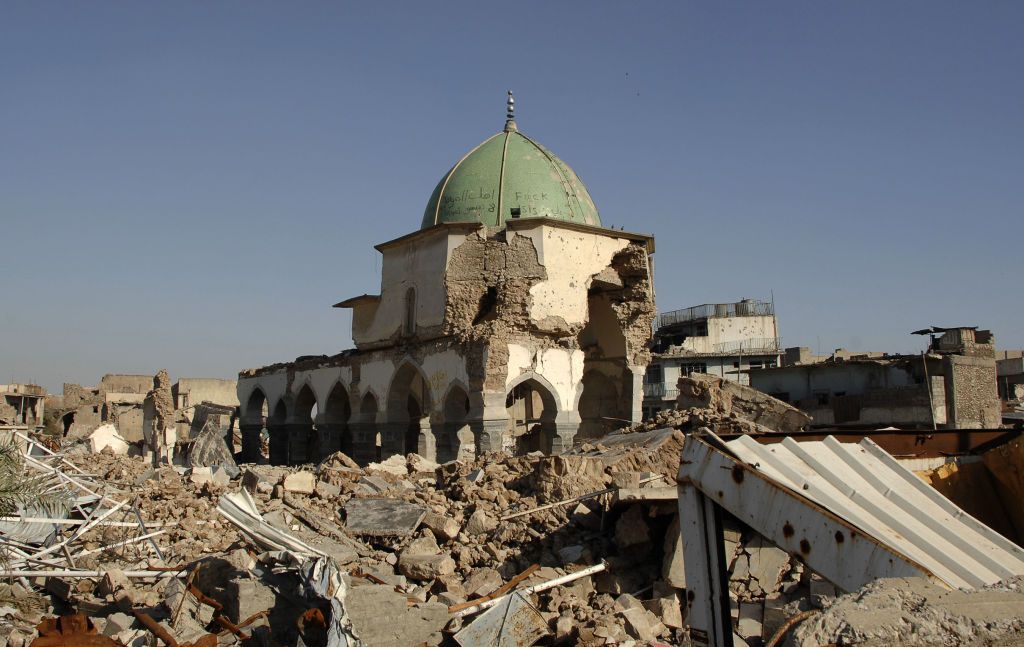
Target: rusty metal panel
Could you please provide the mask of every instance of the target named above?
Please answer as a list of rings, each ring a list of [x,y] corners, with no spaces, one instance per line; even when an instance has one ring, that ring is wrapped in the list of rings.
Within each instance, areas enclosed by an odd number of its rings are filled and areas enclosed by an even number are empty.
[[[549,633],[547,623],[537,609],[520,592],[515,592],[502,599],[500,603],[490,608],[454,636],[457,643],[466,647],[529,647]]]
[[[781,434],[766,434],[753,437],[761,444],[781,443],[787,436],[801,442],[821,441],[830,436],[843,443],[858,443],[868,437],[890,454],[898,458],[910,457],[917,458],[945,457],[950,455],[979,454],[989,449],[1006,443],[1021,435],[1021,430],[1002,429],[883,430],[843,429],[809,431]],[[722,435],[727,440],[738,438],[738,434]]]
[[[812,569],[844,591],[852,591],[878,578],[919,576],[937,580],[933,573],[900,550],[887,545],[839,514],[804,497],[800,486],[793,488],[773,478],[758,466],[747,465],[693,436],[687,436],[679,478],[695,486],[711,501],[722,507],[784,550],[799,557]],[[684,536],[684,551],[687,544]]]
[[[763,445],[749,438],[737,438],[724,445],[745,463],[781,486],[823,507],[887,547],[909,558],[948,585],[958,587],[981,587],[1024,572],[1024,550],[973,518],[902,466],[869,438],[856,444],[842,443],[831,437],[819,442],[799,442],[789,437],[781,443]]]

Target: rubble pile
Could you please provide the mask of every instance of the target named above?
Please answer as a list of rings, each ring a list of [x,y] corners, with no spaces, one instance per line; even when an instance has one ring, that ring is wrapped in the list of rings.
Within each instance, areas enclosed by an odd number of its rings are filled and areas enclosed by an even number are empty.
[[[810,417],[799,409],[750,387],[715,376],[697,373],[679,378],[677,385],[679,394],[674,408],[656,412],[653,418],[628,427],[626,431],[647,431],[669,427],[686,431],[712,430],[718,434],[772,434],[801,431],[810,424]]]
[[[682,440],[680,432],[664,431],[609,439],[562,456],[496,454],[439,465],[415,454],[361,466],[340,452],[313,466],[229,465],[154,468],[141,458],[104,452],[74,459],[86,465],[102,495],[131,503],[109,519],[121,524],[92,528],[77,540],[88,553],[68,571],[95,572],[95,577],[27,575],[11,587],[34,609],[29,614],[0,604],[8,645],[27,645],[38,635],[33,627],[46,617],[82,612],[100,634],[134,647],[150,644],[153,622],[183,645],[220,633],[220,644],[259,635],[280,644],[322,645],[324,609],[309,595],[297,557],[290,563],[282,555],[328,559],[344,574],[344,612],[355,636],[368,645],[457,644],[490,625],[483,604],[506,614],[514,602],[534,619],[534,631],[549,644],[610,644],[681,640],[679,535],[673,478]],[[255,507],[251,527],[225,511],[248,503]],[[129,522],[137,510],[151,538]]]
[[[1024,630],[1024,577],[1018,576],[991,586],[974,590],[949,590],[923,579],[915,578],[898,578],[877,580],[858,591],[840,597],[830,602],[824,610],[809,617],[793,631],[791,645],[959,645],[1020,644],[1020,637]]]

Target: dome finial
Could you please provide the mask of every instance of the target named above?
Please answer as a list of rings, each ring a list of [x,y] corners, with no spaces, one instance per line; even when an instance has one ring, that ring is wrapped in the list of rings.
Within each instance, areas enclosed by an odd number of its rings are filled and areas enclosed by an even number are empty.
[[[517,129],[514,112],[515,108],[515,102],[512,91],[508,89],[507,94],[507,107],[506,122],[504,130],[507,132],[516,131]]]

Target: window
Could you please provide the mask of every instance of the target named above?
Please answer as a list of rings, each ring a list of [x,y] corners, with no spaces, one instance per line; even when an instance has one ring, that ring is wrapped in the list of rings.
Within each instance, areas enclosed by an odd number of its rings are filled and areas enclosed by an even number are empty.
[[[415,288],[411,287],[407,289],[405,297],[405,315],[403,331],[406,336],[410,336],[415,333],[416,325],[416,293]]]
[[[649,365],[645,374],[645,381],[649,384],[659,384],[664,382],[663,369],[662,365]]]
[[[685,364],[681,365],[681,371],[686,377],[694,373],[707,373],[707,367],[706,363],[696,363],[692,364]]]

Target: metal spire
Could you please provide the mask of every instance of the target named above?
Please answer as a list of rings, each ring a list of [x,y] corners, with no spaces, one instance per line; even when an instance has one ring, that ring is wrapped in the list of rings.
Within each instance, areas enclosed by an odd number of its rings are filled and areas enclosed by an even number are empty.
[[[515,107],[515,102],[512,91],[508,89],[507,94],[507,107],[506,122],[504,130],[507,132],[517,131],[517,126],[514,113]]]

